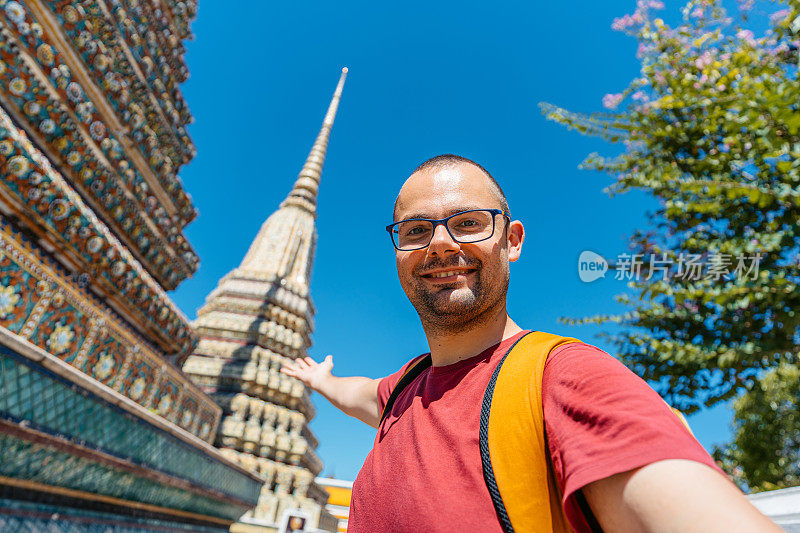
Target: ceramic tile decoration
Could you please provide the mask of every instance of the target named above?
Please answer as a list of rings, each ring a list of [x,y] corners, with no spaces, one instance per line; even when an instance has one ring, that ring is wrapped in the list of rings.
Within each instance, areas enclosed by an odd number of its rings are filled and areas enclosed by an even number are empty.
[[[143,117],[151,100],[145,90],[127,91],[128,108],[121,115],[101,116],[101,110],[108,105],[108,100],[93,104],[80,81],[100,91],[104,84],[108,86],[107,94],[121,85],[117,82],[77,79],[78,66],[71,68],[53,44],[51,34],[59,30],[40,24],[31,12],[38,3],[32,2],[23,7],[19,2],[0,2],[0,88],[5,90],[17,118],[36,141],[40,138],[53,147],[57,162],[70,171],[72,184],[98,202],[94,205],[108,214],[127,239],[135,255],[168,290],[196,270],[199,259],[179,231],[197,215],[175,173],[181,164],[189,161],[195,152],[193,148],[163,170],[166,159],[160,152],[141,153],[158,138],[168,138],[167,132],[150,128]],[[124,122],[134,125],[127,143],[116,134]],[[84,20],[77,15],[85,10],[61,4],[66,12],[73,13],[71,20]],[[74,41],[75,45],[85,42],[95,43],[87,31],[82,31],[82,40]],[[132,84],[138,78],[128,65],[128,78]],[[138,126],[149,132],[149,138],[142,138]],[[161,178],[158,183],[149,185],[143,174],[150,176],[150,181]],[[174,200],[165,205],[158,200],[165,196]],[[163,190],[162,195],[153,189],[154,184]],[[109,126],[108,122],[116,122],[118,127]],[[175,213],[168,217],[168,208]],[[160,116],[150,111],[149,116]],[[113,71],[118,78],[120,71]]]
[[[257,498],[261,485],[257,478],[232,469],[198,449],[143,420],[127,416],[101,398],[49,373],[10,351],[0,348],[0,405],[4,419],[23,419],[29,422],[25,428],[38,432],[35,439],[23,431],[0,431],[0,448],[3,452],[0,475],[97,494],[234,520]],[[54,448],[50,442],[64,439],[70,444]],[[148,470],[156,471],[176,481],[148,475]],[[214,499],[208,491],[215,491],[226,497]],[[191,488],[179,480],[192,482]]]
[[[198,258],[182,231],[197,213],[177,173],[196,153],[185,127],[193,120],[179,86],[188,77],[182,40],[191,37],[189,24],[196,12],[195,0],[0,0],[0,530],[105,531],[112,523],[118,531],[225,531],[243,512],[257,505],[264,478],[213,447],[223,410],[179,369],[200,338],[166,292],[197,271]]]

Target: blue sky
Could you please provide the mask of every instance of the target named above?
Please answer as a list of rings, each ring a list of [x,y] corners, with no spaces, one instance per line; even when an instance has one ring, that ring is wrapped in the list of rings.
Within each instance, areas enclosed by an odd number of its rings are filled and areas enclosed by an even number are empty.
[[[576,169],[589,152],[614,153],[615,148],[581,136],[544,119],[537,106],[542,100],[578,111],[600,110],[603,94],[621,91],[638,72],[634,40],[609,28],[613,18],[634,11],[634,0],[608,0],[601,2],[380,2],[201,2],[185,58],[192,76],[182,87],[196,122],[189,129],[199,154],[180,174],[201,215],[185,231],[201,259],[199,271],[171,294],[191,319],[220,278],[238,265],[262,223],[289,192],[316,135],[343,65],[350,69],[330,143],[319,196],[318,245],[311,292],[318,310],[310,355],[318,360],[332,353],[335,374],[380,377],[396,371],[408,359],[428,350],[421,327],[397,280],[392,246],[385,231],[398,188],[416,165],[433,155],[452,152],[475,159],[489,169],[505,188],[513,215],[526,225],[527,236],[522,258],[512,266],[509,313],[523,327],[574,336],[614,353],[595,336],[597,327],[566,327],[557,319],[620,311],[612,296],[625,291],[625,284],[609,277],[587,284],[577,278],[577,259],[582,250],[593,250],[610,259],[626,251],[627,235],[648,223],[645,212],[656,204],[640,192],[609,199],[602,191],[612,177]],[[322,473],[353,480],[373,443],[375,430],[342,414],[315,393],[318,414],[310,426],[320,440],[319,453],[326,465]],[[706,449],[729,438],[730,410],[723,406],[689,417],[694,432]],[[339,239],[336,227],[347,223],[347,239]],[[361,227],[360,239],[351,239],[353,222]],[[679,4],[667,1],[673,19]]]

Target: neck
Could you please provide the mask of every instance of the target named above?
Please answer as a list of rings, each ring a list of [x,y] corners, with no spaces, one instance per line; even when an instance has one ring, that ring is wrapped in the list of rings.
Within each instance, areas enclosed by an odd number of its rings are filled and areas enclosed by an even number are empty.
[[[518,333],[523,330],[508,316],[504,301],[502,306],[487,315],[482,316],[480,321],[476,321],[467,327],[448,331],[443,328],[429,324],[422,324],[429,344],[432,362],[433,366],[445,366],[479,354],[488,348]]]

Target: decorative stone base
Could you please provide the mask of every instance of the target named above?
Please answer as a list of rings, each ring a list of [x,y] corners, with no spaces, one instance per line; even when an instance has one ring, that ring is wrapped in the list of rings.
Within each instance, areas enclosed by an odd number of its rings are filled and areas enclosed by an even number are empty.
[[[212,446],[73,368],[59,359],[0,327],[0,498],[27,500],[16,494],[22,491],[45,494],[49,499],[41,500],[55,505],[85,509],[93,505],[114,506],[114,514],[128,512],[133,516],[149,515],[211,527],[229,526],[257,502],[263,479],[229,459]]]
[[[176,522],[160,519],[135,517],[107,512],[102,512],[37,502],[21,502],[16,500],[0,499],[0,531],[46,531],[50,533],[71,533],[78,531],[89,533],[105,533],[112,530],[116,533],[161,533],[165,531],[195,533],[218,533],[228,531],[226,526],[212,527]]]

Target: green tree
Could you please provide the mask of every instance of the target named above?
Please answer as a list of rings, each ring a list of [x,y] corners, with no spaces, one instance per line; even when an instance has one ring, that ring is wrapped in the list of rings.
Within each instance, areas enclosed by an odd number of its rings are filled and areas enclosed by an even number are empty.
[[[734,402],[735,416],[733,441],[726,447],[715,450],[714,457],[742,485],[746,485],[753,491],[769,490],[800,485],[800,369],[796,366],[780,366],[764,374],[752,388]]]
[[[636,37],[642,73],[622,92],[602,98],[608,113],[580,114],[542,103],[546,117],[583,133],[624,145],[618,157],[589,156],[581,167],[608,172],[616,179],[606,190],[611,196],[635,189],[647,191],[659,202],[650,228],[635,231],[631,239],[630,266],[641,262],[641,276],[628,282],[633,294],[618,295],[616,300],[630,308],[626,313],[565,320],[572,324],[616,322],[621,332],[605,335],[628,366],[652,383],[670,404],[689,413],[748,392],[737,404],[739,432],[744,420],[759,419],[765,412],[754,408],[768,376],[773,384],[789,374],[772,370],[797,368],[800,337],[800,88],[798,84],[798,34],[800,30],[800,0],[762,3],[734,23],[718,0],[690,1],[683,9],[683,22],[673,28],[653,14],[664,6],[658,0],[639,0],[635,13],[615,20],[612,27]],[[742,438],[724,456],[746,467],[745,478],[754,486],[781,481],[759,473],[755,465],[787,450],[770,440],[759,449]],[[749,20],[756,24],[769,20],[769,29],[758,35],[744,26]],[[797,443],[798,427],[785,427]]]

